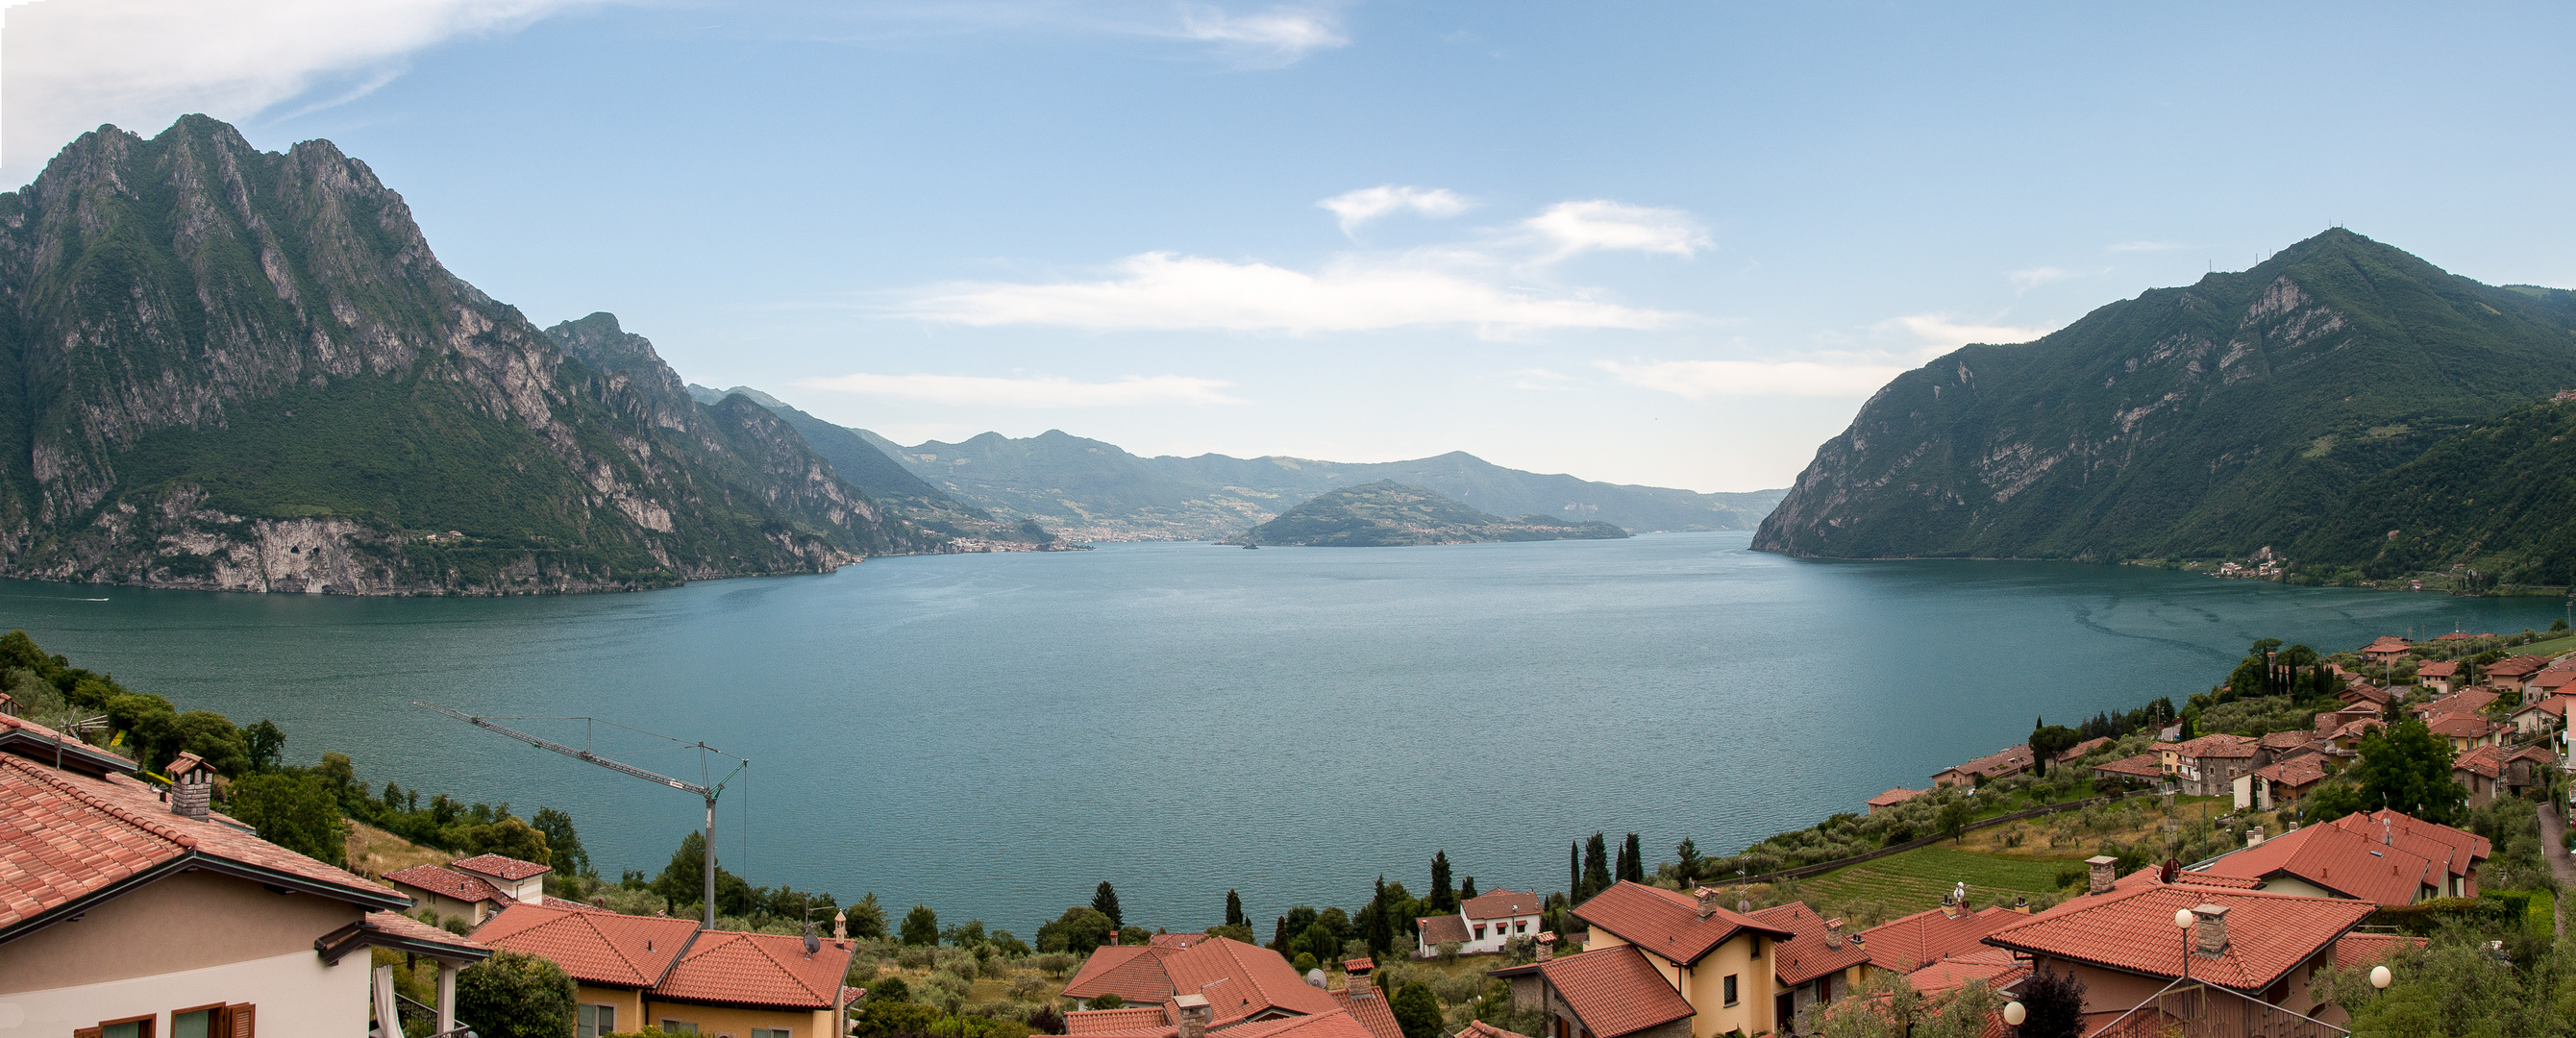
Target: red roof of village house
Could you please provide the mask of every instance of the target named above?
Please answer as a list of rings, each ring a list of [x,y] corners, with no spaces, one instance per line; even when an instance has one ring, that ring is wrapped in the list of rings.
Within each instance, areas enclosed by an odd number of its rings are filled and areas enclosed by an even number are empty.
[[[1927,996],[1944,994],[1973,982],[1985,982],[1990,989],[1999,990],[2016,982],[2029,973],[2028,965],[2017,960],[2013,953],[2004,949],[1981,945],[1939,959],[1907,974],[1906,979],[1917,992]]]
[[[1541,901],[1538,895],[1531,893],[1496,890],[1465,901],[1461,906],[1462,914],[1469,920],[1483,920],[1540,915]]]
[[[2180,743],[2176,748],[2177,755],[2187,759],[2237,758],[2254,756],[2259,746],[2258,740],[2243,736],[2228,734],[2211,734]]]
[[[2337,940],[2333,954],[2335,969],[2356,969],[2378,964],[2403,951],[2428,947],[2428,938],[2392,933],[2347,933]]]
[[[422,865],[385,874],[385,880],[470,903],[509,900],[503,894],[483,879],[436,865]]]
[[[1226,1038],[1379,1038],[1352,1013],[1334,1008],[1316,1014],[1244,1023],[1225,1029]]]
[[[1916,790],[1899,787],[1890,789],[1869,799],[1866,804],[1871,807],[1885,807],[1903,803],[1923,795],[1929,790]]]
[[[1480,1020],[1471,1020],[1467,1026],[1455,1034],[1452,1038],[1530,1038],[1525,1036],[1493,1026]]]
[[[2532,744],[2517,749],[2503,756],[2504,763],[2510,764],[2514,761],[2528,759],[2546,766],[2554,766],[2558,764],[2558,756],[2554,751],[2542,744]]]
[[[2154,779],[2162,777],[2163,773],[2159,754],[2147,753],[2095,765],[2093,770],[2098,773]]]
[[[1199,943],[1205,939],[1205,932],[1193,933],[1163,933],[1150,935],[1148,945],[1177,950]]]
[[[1144,945],[1103,945],[1093,950],[1060,993],[1065,997],[1085,1000],[1112,993],[1119,995],[1122,1002],[1155,1003],[1174,994],[1171,979],[1161,963],[1164,958],[1180,950]]]
[[[1080,1010],[1064,1013],[1067,1035],[1088,1035],[1136,1032],[1176,1032],[1163,1005],[1125,1006],[1114,1009]]]
[[[2484,688],[2468,688],[2455,693],[2412,708],[2413,712],[2423,716],[2457,713],[2477,713],[2500,698],[2501,694],[2493,690]]]
[[[2572,697],[2565,695],[2552,695],[2541,699],[2515,712],[2514,716],[2519,717],[2524,714],[2536,712],[2552,717],[2564,719],[2569,701]]]
[[[1837,936],[1828,927],[1825,920],[1802,902],[1789,903],[1751,913],[1754,919],[1792,931],[1797,937],[1774,944],[1774,973],[1782,984],[1797,985],[1870,961],[1870,951],[1848,935]]]
[[[2487,666],[2485,670],[2490,679],[2505,678],[2521,678],[2538,672],[2548,667],[2550,660],[2546,657],[2526,655],[2516,655]]]
[[[1622,880],[1573,909],[1577,918],[1676,963],[1693,964],[1736,933],[1749,930],[1786,940],[1794,933],[1718,906],[1705,919],[1699,915],[1696,896]]]
[[[1541,974],[1594,1038],[1614,1038],[1692,1016],[1695,1010],[1633,945],[1556,958],[1540,966]]]
[[[2323,759],[2316,754],[2303,754],[2255,770],[2253,774],[2276,786],[2285,786],[2295,791],[2310,786],[2326,776]]]
[[[806,954],[803,936],[719,931],[701,932],[652,992],[654,1001],[670,1000],[791,1010],[830,1010],[835,1004],[855,951],[847,941],[822,940],[816,953]]]
[[[2309,732],[2293,731],[2282,731],[2264,734],[2258,738],[2257,743],[2261,748],[2275,752],[2309,745],[2315,741]]]
[[[439,945],[481,956],[489,954],[489,949],[478,942],[392,911],[375,911],[364,916],[365,929],[414,942]]]
[[[2460,829],[2420,820],[2392,810],[2383,809],[2369,814],[2346,815],[2326,824],[2359,834],[2431,860],[2444,863],[2451,874],[2466,876],[2480,862],[2492,856],[2492,846],[2488,838]]]
[[[2054,760],[2058,762],[2068,762],[2084,757],[2113,742],[2109,737],[2095,737],[2080,742],[2057,755]]]
[[[2381,636],[2361,651],[2368,653],[2404,652],[2411,648],[2411,643],[2406,639],[2394,636]]]
[[[2532,676],[2525,684],[2526,692],[2554,693],[2576,683],[2576,670],[2554,666]]]
[[[1907,916],[1862,931],[1872,964],[1882,969],[1907,974],[1943,957],[1976,947],[1981,938],[1999,928],[2025,917],[1999,906],[1992,906],[1978,913],[1952,908],[1937,908]]]
[[[1170,954],[1161,960],[1174,992],[1205,992],[1213,1011],[1213,1027],[1276,1010],[1305,1015],[1330,1013],[1339,1007],[1325,991],[1308,985],[1280,953],[1228,938],[1214,937],[1188,949]],[[1210,988],[1217,980],[1229,980],[1225,985]]]
[[[489,853],[450,862],[448,867],[481,875],[495,876],[508,881],[518,881],[552,871],[550,867],[500,855]]]
[[[2481,745],[2457,756],[2454,761],[2453,771],[2461,771],[2491,779],[2501,777],[2504,767],[2503,753],[2492,745]]]
[[[408,907],[408,899],[356,875],[277,846],[217,820],[199,821],[172,814],[156,790],[122,773],[93,778],[0,753],[0,935],[97,894],[121,882],[166,868],[196,867],[249,873],[274,886],[296,887],[375,910]]]
[[[485,945],[549,959],[582,983],[633,989],[649,988],[662,978],[698,931],[694,919],[634,916],[600,911],[570,910],[513,902],[478,928],[472,936]]]
[[[2035,762],[2035,755],[2025,744],[2013,746],[1993,754],[1983,756],[1935,773],[1935,777],[1953,771],[1971,775],[1982,775],[1989,778],[2011,775],[2027,769]]]
[[[2348,703],[2363,701],[2384,706],[2391,698],[2391,693],[2385,689],[2361,679],[2356,679],[2344,687],[2338,694],[2338,699]]]
[[[2438,863],[2393,845],[2384,845],[2335,826],[2309,826],[2224,855],[2197,871],[2215,875],[2267,880],[2283,874],[2356,899],[2394,907],[2412,904],[2425,887],[2442,888],[2445,870]]]
[[[2484,737],[2494,730],[2495,726],[2485,718],[2474,714],[2453,713],[2441,715],[2428,719],[2428,726],[2433,734],[2446,737],[2475,739]]]
[[[2460,665],[2454,661],[2430,661],[2419,665],[2417,669],[2417,678],[2448,678],[2456,675]]]
[[[1986,937],[1985,943],[2033,955],[2046,955],[2159,978],[2181,977],[2187,943],[2174,925],[2175,912],[2208,904],[2226,908],[2227,945],[2219,956],[2191,954],[2188,971],[2193,979],[2257,994],[2331,944],[2377,908],[2368,902],[2150,882],[2098,895],[2087,895],[2021,920]]]
[[[1470,940],[1466,922],[1454,913],[1437,916],[1416,918],[1417,931],[1424,946],[1433,947],[1446,943],[1466,943]]]
[[[2339,727],[2330,737],[2337,740],[2359,737],[2374,729],[2385,729],[2386,722],[2376,717],[2370,717],[2351,721]]]
[[[1402,1029],[1393,1016],[1387,997],[1371,989],[1367,997],[1354,997],[1350,989],[1334,989],[1331,993],[1339,1004],[1364,1026],[1374,1038],[1403,1038]]]

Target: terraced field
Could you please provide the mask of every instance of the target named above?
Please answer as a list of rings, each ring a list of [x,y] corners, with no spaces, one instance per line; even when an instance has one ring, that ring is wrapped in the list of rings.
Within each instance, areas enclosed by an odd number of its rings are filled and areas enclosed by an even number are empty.
[[[2057,876],[2061,869],[2082,866],[2074,858],[2064,861],[1980,854],[1941,847],[1927,847],[1830,872],[1800,883],[1804,900],[1830,912],[1852,902],[1875,902],[1892,917],[1938,906],[1956,882],[1967,882],[1972,902],[1982,904],[1999,895],[2008,901],[2014,896],[2053,894],[2058,890]]]

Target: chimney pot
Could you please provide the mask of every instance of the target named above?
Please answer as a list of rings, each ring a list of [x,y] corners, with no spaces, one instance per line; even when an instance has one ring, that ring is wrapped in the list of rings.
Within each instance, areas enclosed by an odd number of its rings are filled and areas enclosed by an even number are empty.
[[[2089,870],[2088,894],[2097,895],[2111,891],[2115,887],[2117,858],[2111,856],[2100,855],[2086,860]]]
[[[1711,917],[1718,908],[1722,894],[1713,888],[1701,887],[1695,890],[1697,902],[1697,917],[1704,920]]]
[[[2228,945],[2225,917],[2229,909],[2223,906],[2204,904],[2191,910],[2195,918],[2196,951],[2201,955],[2218,956],[2225,952]]]
[[[2246,846],[2251,847],[2260,845],[2265,840],[2265,832],[2263,827],[2256,826],[2247,828],[2246,835]]]
[[[210,813],[210,794],[213,771],[192,753],[182,751],[169,767],[172,784],[167,799],[173,814],[199,821],[208,821]]]
[[[1538,936],[1536,957],[1537,961],[1544,962],[1551,961],[1557,941],[1557,935],[1550,933]]]

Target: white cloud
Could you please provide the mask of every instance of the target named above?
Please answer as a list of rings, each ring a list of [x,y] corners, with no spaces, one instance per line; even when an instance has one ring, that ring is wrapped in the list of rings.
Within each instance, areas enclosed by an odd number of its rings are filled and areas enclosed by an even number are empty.
[[[2128,241],[2113,244],[2106,247],[2106,251],[2118,253],[2135,252],[2166,251],[2186,248],[2182,243],[2162,241]]]
[[[1935,313],[1899,317],[1880,323],[1880,329],[1902,331],[1912,335],[1923,343],[1916,355],[1927,358],[1949,352],[1970,343],[2005,344],[2023,343],[2036,339],[2054,330],[2049,328],[1968,323],[1952,319],[1948,314]]]
[[[1679,210],[1643,207],[1607,200],[1559,202],[1522,224],[1554,245],[1551,261],[1594,250],[1632,250],[1689,257],[1711,245],[1706,233],[1688,214]]]
[[[243,120],[318,88],[337,85],[339,100],[362,95],[399,74],[407,55],[456,37],[511,31],[559,11],[597,0],[262,0],[252,3],[193,0],[51,0],[7,9],[8,62],[0,77],[9,119],[0,129],[0,162],[30,170],[81,133],[108,121],[150,135],[183,113],[202,112],[229,120]]]
[[[1646,329],[1670,325],[1686,315],[1613,304],[1571,295],[1509,290],[1426,263],[1346,257],[1311,273],[1263,263],[1243,263],[1158,252],[1128,257],[1109,279],[1045,284],[969,283],[935,287],[894,310],[905,317],[975,326],[1044,325],[1093,330],[1214,330],[1303,334],[1430,326],[1470,326],[1491,337],[1532,330],[1576,328]]]
[[[798,383],[807,387],[874,396],[924,400],[944,404],[1034,408],[1115,407],[1157,403],[1232,404],[1245,402],[1221,392],[1233,383],[1178,375],[1132,376],[1108,382],[1083,382],[1050,376],[1012,378],[921,374],[895,375],[856,373],[842,376],[811,379]]]
[[[1446,189],[1426,189],[1407,186],[1384,185],[1352,191],[1319,201],[1315,204],[1338,215],[1341,230],[1347,235],[1353,234],[1360,225],[1379,217],[1409,210],[1433,217],[1453,216],[1465,211],[1473,205],[1469,200]]]
[[[1312,51],[1347,46],[1350,41],[1341,28],[1339,12],[1330,7],[1284,5],[1249,14],[1232,14],[1214,7],[1195,7],[1185,10],[1180,35],[1185,38],[1218,43],[1282,65],[1298,61]]]
[[[1695,401],[1715,397],[1776,396],[1839,397],[1866,397],[1906,369],[1899,366],[1785,361],[1697,360],[1624,362],[1604,360],[1595,364],[1628,384],[1677,395]]]

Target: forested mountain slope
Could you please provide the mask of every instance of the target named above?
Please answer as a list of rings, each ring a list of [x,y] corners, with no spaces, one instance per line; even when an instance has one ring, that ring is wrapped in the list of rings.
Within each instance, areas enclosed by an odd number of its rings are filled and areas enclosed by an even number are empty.
[[[1971,345],[1897,377],[1867,402],[1846,432],[1827,442],[1756,536],[1755,548],[1789,554],[1855,558],[1947,556],[2102,559],[2244,556],[2266,545],[2286,550],[2337,519],[2360,487],[2474,423],[2576,385],[2576,311],[2563,292],[2486,286],[2359,235],[2336,228],[2299,243],[2245,272],[2211,274],[2190,287],[2161,289],[2098,309],[2064,329],[2025,345]]]
[[[1385,480],[1333,490],[1296,505],[1234,539],[1248,546],[1277,545],[1331,547],[1417,546],[1512,541],[1627,538],[1632,534],[1616,525],[1595,521],[1566,521],[1539,514],[1508,519],[1475,509],[1422,487]]]
[[[814,451],[832,464],[836,473],[909,524],[931,532],[965,540],[978,547],[1007,548],[1016,544],[1042,549],[1061,546],[1056,536],[1033,520],[1005,521],[977,506],[959,500],[922,480],[883,452],[858,431],[830,423],[757,390],[739,386],[721,391],[692,384],[687,389],[695,399],[713,406],[731,396],[740,396],[770,410],[794,428]]]
[[[398,194],[324,140],[264,154],[220,121],[189,115],[150,140],[108,126],[74,141],[26,189],[0,195],[0,575],[204,588],[359,593],[496,593],[650,587],[698,577],[822,571],[865,554],[939,549],[941,539],[886,520],[780,419],[748,401],[698,405],[648,347],[605,322],[559,342],[442,268]]]

